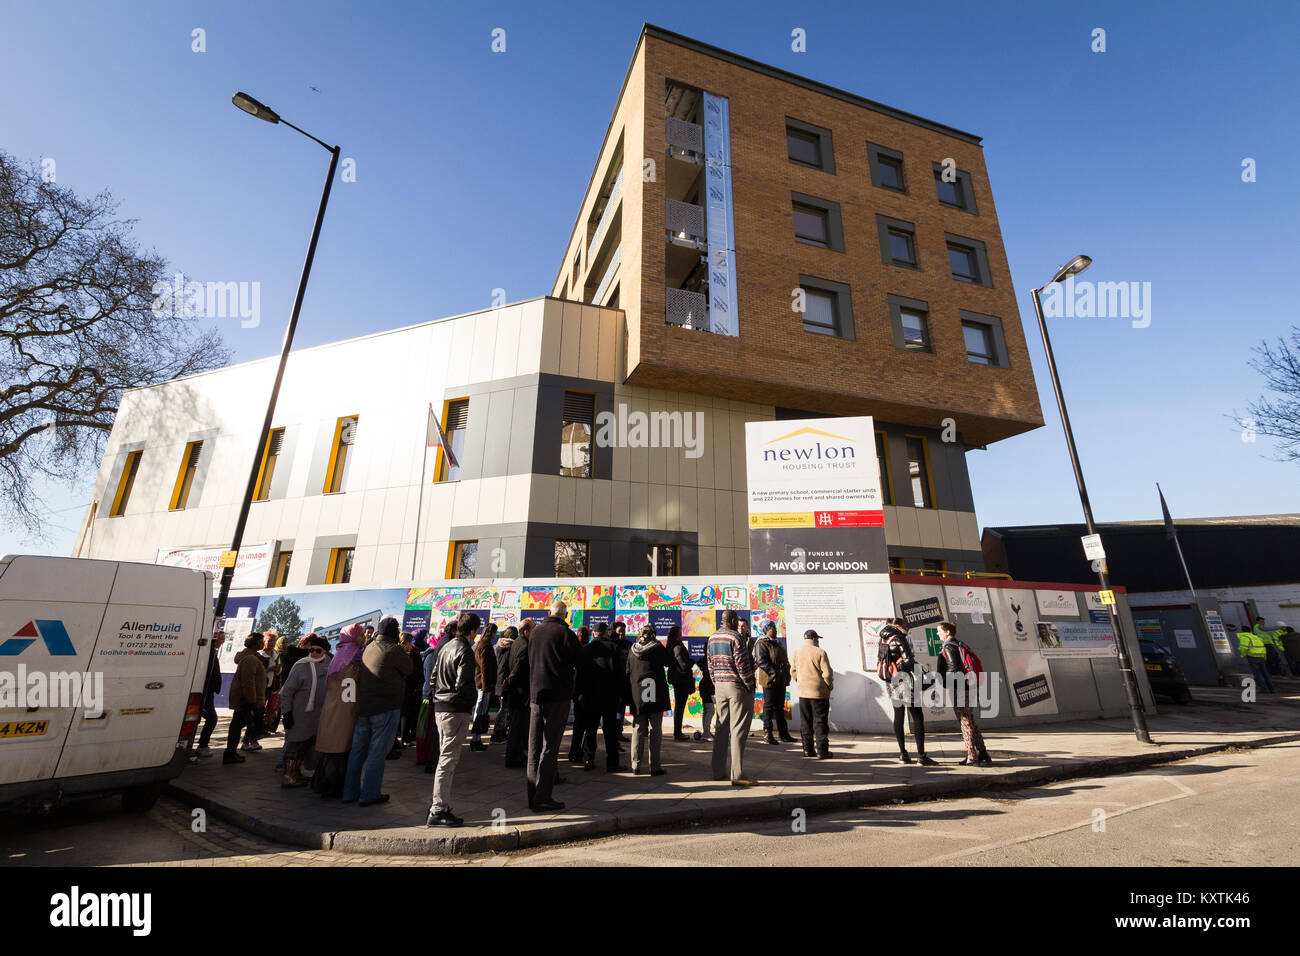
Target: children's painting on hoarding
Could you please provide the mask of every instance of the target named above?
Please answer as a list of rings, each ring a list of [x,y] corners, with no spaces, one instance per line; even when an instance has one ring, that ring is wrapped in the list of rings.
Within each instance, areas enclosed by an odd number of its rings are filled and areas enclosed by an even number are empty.
[[[649,600],[649,588],[645,585],[630,585],[626,586],[618,586],[616,596],[616,609],[620,612],[648,611],[650,607]]]
[[[682,590],[680,586],[672,585],[651,585],[648,594],[651,609],[664,608],[680,608],[682,604]]]

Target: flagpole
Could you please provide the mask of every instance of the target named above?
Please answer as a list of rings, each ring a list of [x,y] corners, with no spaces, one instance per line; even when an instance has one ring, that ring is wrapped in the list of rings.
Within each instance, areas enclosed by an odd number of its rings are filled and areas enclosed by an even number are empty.
[[[413,550],[411,581],[415,582],[418,556],[423,529],[422,524],[422,509],[423,495],[427,466],[428,449],[429,445],[428,436],[429,421],[433,413],[433,407],[429,402],[426,419],[426,435],[422,443],[422,462],[417,509],[416,534]]]
[[[1157,482],[1158,493],[1160,497],[1163,511],[1168,524],[1170,537],[1174,540],[1177,553],[1194,602],[1198,600],[1185,560],[1172,518],[1169,514],[1162,490]]]

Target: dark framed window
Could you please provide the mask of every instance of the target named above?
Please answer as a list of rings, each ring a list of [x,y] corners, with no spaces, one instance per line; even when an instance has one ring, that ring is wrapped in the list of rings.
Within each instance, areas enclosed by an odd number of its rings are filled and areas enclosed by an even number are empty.
[[[912,268],[919,268],[916,252],[914,224],[882,215],[877,215],[878,232],[882,253],[882,259],[887,264],[896,265]]]
[[[949,168],[939,163],[933,165],[937,196],[942,205],[976,214],[977,210],[969,173],[958,169],[945,172]]]
[[[343,491],[348,468],[359,422],[359,415],[340,417],[337,422],[323,490],[326,495]]]
[[[918,508],[933,508],[934,504],[932,480],[926,439],[921,436],[906,436],[908,472],[913,505]]]
[[[190,493],[196,476],[203,445],[201,440],[187,443],[183,454],[180,468],[168,510],[184,510],[187,506]]]
[[[449,558],[448,579],[464,579],[477,577],[477,562],[478,540],[465,540],[452,542]]]
[[[142,450],[135,450],[127,454],[114,498],[113,504],[110,510],[110,516],[119,516],[123,515],[127,506],[142,457]]]
[[[930,572],[936,572],[940,574],[946,573],[947,569],[947,564],[945,559],[922,558],[923,570]]]
[[[819,278],[800,275],[799,284],[803,292],[804,310],[802,318],[804,330],[812,333],[852,339],[854,335],[854,330],[849,285]]]
[[[282,451],[285,434],[285,427],[274,429],[269,433],[262,460],[253,500],[262,501],[269,499],[273,479],[278,460]]]
[[[673,576],[678,574],[678,549],[677,545],[649,544],[647,548],[648,576]]]
[[[890,573],[903,574],[906,570],[905,562],[903,558],[895,557],[888,557]]]
[[[845,251],[840,207],[837,203],[798,193],[792,193],[792,213],[796,240],[840,252]]]
[[[447,401],[444,406],[443,427],[447,442],[458,464],[452,465],[445,453],[440,450],[436,481],[451,481],[459,479],[464,462],[465,434],[467,428],[469,399],[462,399]]]
[[[831,134],[830,130],[787,117],[786,124],[786,132],[788,156],[791,162],[831,173],[835,172]]]
[[[931,352],[932,348],[928,324],[929,308],[925,302],[890,294],[888,298],[894,337],[894,343],[897,348],[913,351]]]
[[[1009,359],[1000,318],[966,311],[959,311],[967,357],[969,362],[1005,368],[1009,366]]]
[[[868,143],[867,147],[870,171],[873,186],[889,189],[900,192],[906,192],[903,168],[903,154],[874,144]]]
[[[593,477],[593,453],[592,440],[594,425],[594,394],[565,390],[561,434],[560,472],[561,476],[588,478]]]
[[[277,551],[271,575],[270,587],[286,587],[293,551]]]
[[[554,576],[559,577],[586,577],[589,573],[589,557],[590,543],[586,541],[565,539],[557,539],[555,545],[554,562]]]
[[[949,234],[945,235],[952,278],[966,282],[988,286],[992,285],[985,244],[980,241]]]
[[[892,482],[890,475],[887,436],[884,431],[875,431],[875,438],[882,503],[888,505],[894,505]]]
[[[327,573],[327,584],[345,584],[350,582],[353,566],[355,549],[351,547],[332,548]]]

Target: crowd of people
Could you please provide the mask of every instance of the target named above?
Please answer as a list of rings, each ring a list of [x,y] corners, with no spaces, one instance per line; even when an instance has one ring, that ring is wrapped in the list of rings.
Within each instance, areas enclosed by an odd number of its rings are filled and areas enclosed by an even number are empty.
[[[562,810],[553,788],[566,781],[558,772],[561,742],[573,714],[568,760],[594,771],[599,738],[603,737],[605,772],[663,776],[663,718],[673,711],[673,741],[690,740],[684,720],[687,700],[699,691],[704,727],[693,738],[712,743],[711,778],[742,788],[758,784],[743,768],[758,688],[765,702],[762,725],[767,744],[793,743],[785,712],[786,691],[792,682],[798,689],[803,756],[830,760],[829,719],[834,673],[818,632],[809,629],[791,656],[769,620],[755,641],[736,610],[723,611],[717,631],[706,641],[704,657],[693,659],[679,626],[670,629],[663,644],[651,624],[629,639],[624,621],[571,629],[565,602],[555,601],[548,616],[501,629],[466,611],[431,639],[427,630],[404,633],[396,617],[384,617],[376,627],[356,623],[343,629],[332,652],[328,639],[310,633],[293,644],[271,631],[250,635],[236,656],[229,697],[232,716],[222,763],[239,764],[247,759],[238,751],[262,749],[258,740],[283,723],[285,734],[277,768],[284,789],[309,787],[322,796],[369,808],[390,799],[382,790],[386,762],[413,745],[417,764],[434,777],[426,826],[455,827],[464,824],[452,808],[453,783],[464,749],[477,753],[503,743],[505,767],[524,770],[527,806],[536,813]],[[923,714],[916,695],[917,664],[903,619],[892,619],[880,632],[878,672],[895,706],[894,729],[902,763],[912,763],[904,733],[904,714],[910,720],[918,761],[927,767]],[[972,678],[978,671],[952,622],[943,622],[939,672]],[[991,764],[972,708],[961,698],[954,709],[967,751],[963,764]],[[206,757],[217,715],[211,700],[222,679],[213,653],[198,754]],[[490,721],[493,703],[499,704],[495,725]]]

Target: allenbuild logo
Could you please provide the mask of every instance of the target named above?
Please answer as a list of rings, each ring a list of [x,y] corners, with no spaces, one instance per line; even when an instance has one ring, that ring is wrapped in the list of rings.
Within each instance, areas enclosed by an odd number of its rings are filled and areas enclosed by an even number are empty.
[[[775,464],[783,470],[805,470],[850,469],[856,462],[856,444],[854,440],[810,427],[805,427],[766,442],[767,446],[782,444],[775,448],[767,447],[763,448],[763,461]]]

